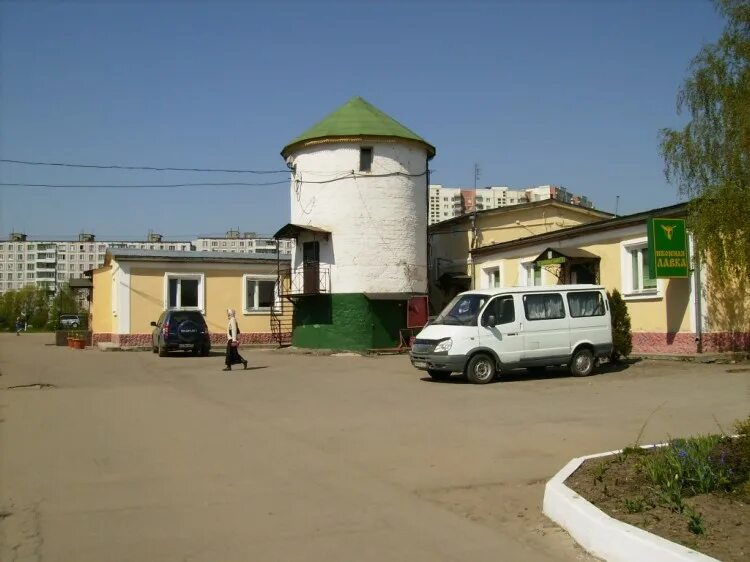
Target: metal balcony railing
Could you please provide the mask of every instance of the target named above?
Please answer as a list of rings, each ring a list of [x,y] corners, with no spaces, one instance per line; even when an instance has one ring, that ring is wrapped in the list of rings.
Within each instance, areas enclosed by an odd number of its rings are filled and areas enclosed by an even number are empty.
[[[308,295],[327,294],[331,293],[331,284],[330,265],[306,264],[297,268],[283,268],[279,270],[279,292],[282,297],[304,296]]]

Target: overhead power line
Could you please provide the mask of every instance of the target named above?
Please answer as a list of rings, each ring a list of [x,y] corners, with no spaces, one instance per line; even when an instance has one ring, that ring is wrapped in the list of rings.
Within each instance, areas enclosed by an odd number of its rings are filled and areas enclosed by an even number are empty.
[[[341,176],[332,178],[327,180],[315,181],[311,181],[298,178],[294,178],[294,181],[300,182],[306,184],[324,184],[331,183],[345,179],[360,179],[373,178],[394,177],[398,176],[407,177],[421,177],[426,175],[428,171],[416,174],[411,174],[403,172],[392,172],[380,174],[358,173],[352,171]]]
[[[75,168],[109,169],[132,170],[159,171],[211,172],[224,173],[270,174],[289,173],[290,170],[260,170],[238,169],[198,168],[165,167],[143,166],[113,165],[86,164],[55,162],[30,161],[10,159],[0,159],[0,162],[14,164],[34,166],[51,166]]]
[[[156,184],[148,185],[144,184],[124,185],[108,185],[92,184],[88,185],[72,184],[42,184],[20,183],[0,183],[1,187],[20,187],[43,188],[72,188],[95,189],[119,189],[142,188],[171,188],[212,186],[217,187],[263,186],[270,186],[274,185],[289,184],[288,180],[265,182],[207,182],[189,183],[167,184]]]

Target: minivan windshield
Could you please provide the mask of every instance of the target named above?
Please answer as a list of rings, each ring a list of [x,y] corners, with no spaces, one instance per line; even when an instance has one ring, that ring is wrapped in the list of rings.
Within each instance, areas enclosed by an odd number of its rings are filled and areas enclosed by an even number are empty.
[[[477,326],[478,315],[489,298],[489,295],[473,294],[469,293],[456,296],[444,309],[436,319],[429,324],[432,325],[444,325],[473,326]]]

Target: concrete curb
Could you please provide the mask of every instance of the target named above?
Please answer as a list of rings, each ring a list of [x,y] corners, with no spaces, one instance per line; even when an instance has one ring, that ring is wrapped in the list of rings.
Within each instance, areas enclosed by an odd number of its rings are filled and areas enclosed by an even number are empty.
[[[661,562],[720,562],[713,558],[612,518],[586,500],[564,484],[567,479],[585,460],[618,454],[623,451],[619,450],[576,458],[567,463],[546,485],[543,503],[543,513],[569,533],[586,551],[609,562],[636,562],[650,560],[657,560]],[[660,444],[641,447],[646,448],[664,446]]]

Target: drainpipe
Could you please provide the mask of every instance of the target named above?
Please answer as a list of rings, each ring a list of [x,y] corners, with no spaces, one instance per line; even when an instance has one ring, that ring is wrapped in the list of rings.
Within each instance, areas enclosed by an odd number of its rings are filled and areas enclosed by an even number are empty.
[[[693,254],[694,266],[694,291],[695,289],[694,301],[695,321],[696,333],[695,337],[697,353],[703,353],[703,341],[702,318],[702,296],[701,273],[701,268],[700,259],[695,250],[695,245],[694,240],[691,240],[691,249]]]
[[[430,181],[429,156],[426,157],[425,164],[426,191],[425,196],[427,220],[426,221],[426,288],[425,288],[428,299],[428,312],[429,310],[429,297],[431,282],[431,248],[429,228],[430,212],[429,208],[430,202],[430,196],[429,189]]]

